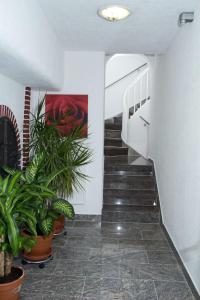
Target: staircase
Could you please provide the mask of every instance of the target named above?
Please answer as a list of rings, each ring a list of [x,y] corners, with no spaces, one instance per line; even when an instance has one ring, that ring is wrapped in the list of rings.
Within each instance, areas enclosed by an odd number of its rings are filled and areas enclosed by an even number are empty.
[[[121,137],[121,117],[116,117],[109,121],[105,121],[105,144],[104,148],[105,158],[104,183],[104,196],[102,216],[102,227],[106,227],[110,223],[152,223],[156,224],[160,223],[160,211],[153,166],[151,162],[145,159],[133,150],[129,150],[127,146],[123,144]]]

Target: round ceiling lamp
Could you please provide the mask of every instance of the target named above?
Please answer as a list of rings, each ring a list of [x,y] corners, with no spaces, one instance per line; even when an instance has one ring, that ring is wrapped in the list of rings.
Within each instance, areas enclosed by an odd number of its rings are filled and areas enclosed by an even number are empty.
[[[119,21],[125,19],[130,16],[131,12],[130,10],[122,6],[116,5],[112,5],[110,6],[104,7],[98,10],[98,15],[104,19],[108,21],[113,22]]]

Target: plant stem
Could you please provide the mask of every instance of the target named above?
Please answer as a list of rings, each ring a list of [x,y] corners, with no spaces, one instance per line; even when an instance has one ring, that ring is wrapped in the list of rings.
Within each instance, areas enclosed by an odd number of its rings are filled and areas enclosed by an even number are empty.
[[[4,259],[5,259],[4,255],[4,251],[0,251],[0,278],[4,277]],[[1,244],[4,240],[4,238],[2,237],[0,237],[0,242]]]
[[[8,276],[11,272],[13,260],[13,258],[11,254],[7,252],[5,252],[5,276]]]

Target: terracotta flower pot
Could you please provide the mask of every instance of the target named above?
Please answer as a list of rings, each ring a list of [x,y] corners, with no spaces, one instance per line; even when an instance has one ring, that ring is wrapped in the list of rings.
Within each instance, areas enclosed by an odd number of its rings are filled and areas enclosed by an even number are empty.
[[[35,237],[36,241],[36,243],[34,247],[32,249],[30,253],[29,253],[25,251],[23,253],[23,257],[26,259],[30,261],[41,261],[45,260],[51,256],[52,252],[52,244],[53,234],[50,235],[46,237],[44,236],[39,236]],[[24,232],[23,231],[23,235],[28,236],[28,234]]]
[[[19,277],[16,279],[10,282],[6,283],[1,283],[0,286],[0,299],[5,300],[19,300],[20,298],[19,294],[20,292],[21,287],[24,280],[24,272],[22,268],[18,267],[14,267],[13,269],[12,267],[12,271],[18,270],[19,272]]]
[[[65,217],[62,215],[60,215],[55,221],[54,219],[54,224],[53,231],[54,235],[57,235],[61,233],[64,229],[65,221]]]

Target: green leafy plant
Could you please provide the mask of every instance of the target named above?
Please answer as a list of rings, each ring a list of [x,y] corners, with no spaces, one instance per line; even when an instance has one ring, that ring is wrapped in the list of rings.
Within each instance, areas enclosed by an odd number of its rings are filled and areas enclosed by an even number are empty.
[[[13,256],[18,256],[20,252],[24,249],[29,252],[34,245],[35,241],[29,238],[21,236],[21,227],[24,223],[28,229],[32,234],[32,235],[36,235],[36,223],[37,223],[34,210],[32,207],[32,197],[23,185],[20,184],[21,173],[16,171],[14,175],[9,175],[4,179],[0,176],[0,277],[8,276],[11,272]]]
[[[59,123],[59,119],[48,122],[48,112],[43,114],[45,98],[39,103],[36,113],[32,115],[31,130],[31,141],[30,148],[33,153],[44,153],[45,157],[42,168],[44,174],[51,174],[55,172],[59,169],[65,170],[57,175],[50,183],[50,187],[62,197],[68,197],[72,195],[75,190],[83,189],[83,181],[89,177],[80,169],[90,162],[91,156],[92,153],[81,138],[82,128],[78,127],[67,136],[62,136],[57,126]]]
[[[49,187],[52,181],[57,176],[64,171],[64,168],[60,169],[53,173],[47,176],[43,173],[43,169],[42,167],[45,159],[45,155],[43,153],[39,153],[33,157],[29,164],[24,171],[19,171],[13,170],[5,166],[4,169],[9,175],[16,176],[16,174],[19,174],[21,182],[24,188],[29,194],[32,198],[32,208],[34,211],[36,222],[36,226],[37,234],[47,236],[52,233],[53,227],[53,221],[57,218],[59,214],[63,214],[69,219],[73,219],[74,215],[74,210],[72,205],[67,201],[61,198],[57,198],[55,192]]]

